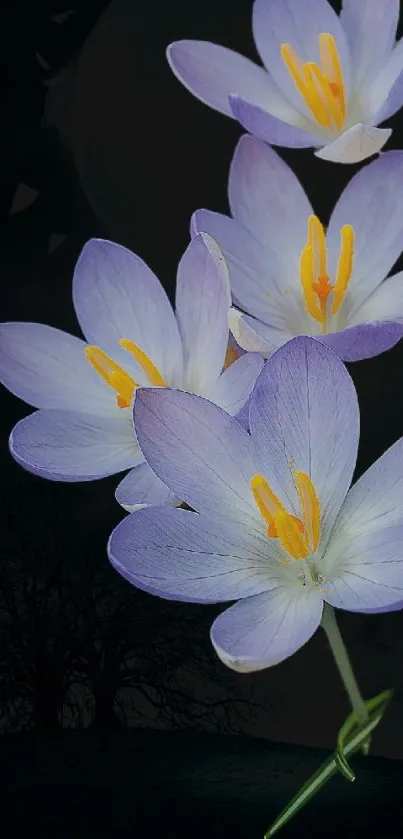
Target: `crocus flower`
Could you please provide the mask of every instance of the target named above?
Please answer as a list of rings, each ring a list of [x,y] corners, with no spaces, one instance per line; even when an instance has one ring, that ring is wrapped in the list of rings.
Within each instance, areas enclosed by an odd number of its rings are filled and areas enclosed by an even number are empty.
[[[136,428],[140,445],[149,464],[173,492],[184,498],[195,511],[166,507],[154,507],[126,517],[111,534],[108,553],[115,569],[136,587],[164,598],[200,603],[237,602],[217,617],[211,629],[211,641],[223,662],[237,671],[254,671],[278,663],[307,642],[321,622],[324,601],[335,607],[355,611],[382,611],[403,599],[403,437],[397,442],[349,489],[355,465],[359,435],[359,410],[354,385],[343,363],[331,349],[308,337],[298,337],[278,349],[267,362],[257,380],[250,402],[250,433],[218,407],[202,398],[176,390],[140,390],[135,405]]]
[[[229,202],[233,218],[205,210],[196,211],[192,220],[192,232],[206,231],[218,241],[228,264],[234,302],[244,313],[234,308],[230,313],[230,326],[236,340],[245,350],[262,352],[266,356],[281,344],[297,335],[310,335],[329,345],[347,362],[377,355],[394,345],[403,334],[403,273],[385,279],[403,250],[403,151],[386,152],[359,171],[350,181],[333,210],[326,233],[296,176],[271,147],[247,134],[239,140],[231,165],[229,181]]]
[[[52,327],[34,323],[5,323],[0,326],[0,380],[15,394],[39,410],[17,423],[10,436],[11,453],[22,466],[33,473],[56,481],[87,481],[131,469],[118,487],[116,497],[123,506],[130,509],[138,505],[167,502],[180,503],[148,467],[139,448],[133,427],[133,403],[138,387],[177,387],[204,395],[235,415],[247,400],[263,361],[260,355],[245,354],[223,371],[228,339],[229,284],[224,260],[214,241],[207,235],[200,235],[191,242],[179,263],[176,296],[176,316],[158,279],[140,258],[124,247],[108,241],[93,239],[86,244],[76,266],[73,283],[73,300],[78,320],[87,342]]]
[[[341,15],[337,15],[326,0],[255,0],[253,7],[253,36],[264,68],[235,52],[210,42],[182,40],[168,46],[168,60],[175,75],[200,100],[226,115],[236,118],[247,131],[270,144],[288,147],[314,147],[317,157],[336,162],[355,163],[379,152],[391,135],[391,129],[376,127],[400,109],[403,102],[403,41],[395,42],[400,0],[343,0]]]

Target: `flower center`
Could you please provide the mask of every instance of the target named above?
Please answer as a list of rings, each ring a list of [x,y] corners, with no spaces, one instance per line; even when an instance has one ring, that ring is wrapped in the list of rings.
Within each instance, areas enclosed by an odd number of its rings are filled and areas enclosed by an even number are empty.
[[[316,122],[320,125],[331,130],[341,130],[345,121],[346,113],[345,88],[340,59],[334,37],[328,33],[321,33],[319,37],[320,65],[314,62],[303,62],[290,44],[284,42],[281,46],[281,55],[287,69],[297,89]]]
[[[251,489],[257,506],[263,518],[268,523],[267,536],[279,539],[288,556],[296,560],[305,559],[317,550],[320,540],[321,531],[320,520],[320,503],[311,479],[304,471],[294,471],[293,476],[300,502],[301,516],[298,517],[288,512],[273,491],[264,476],[259,473],[253,476],[250,482]]]
[[[341,243],[335,284],[330,282],[327,270],[327,252],[325,232],[322,224],[314,214],[308,217],[308,231],[307,242],[301,253],[300,274],[305,301],[305,306],[307,313],[322,325],[322,332],[326,332],[328,317],[336,315],[344,299],[349,282],[352,274],[355,236],[353,227],[349,223],[340,228]],[[333,295],[332,305],[329,312],[329,294]]]
[[[119,408],[126,408],[131,406],[134,391],[139,385],[128,373],[97,346],[88,346],[85,350],[87,359],[101,377],[117,394],[117,404]],[[147,376],[150,386],[162,387],[166,386],[166,382],[158,369],[144,350],[130,340],[122,339],[118,343],[132,355]]]

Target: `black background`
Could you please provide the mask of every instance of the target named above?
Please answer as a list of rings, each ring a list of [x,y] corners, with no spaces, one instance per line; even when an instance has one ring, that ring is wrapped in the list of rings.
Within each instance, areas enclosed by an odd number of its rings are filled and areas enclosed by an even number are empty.
[[[110,836],[117,822],[95,826],[94,807],[83,826],[63,827],[66,804],[58,805],[60,824],[39,804],[55,771],[55,790],[77,778],[77,789],[85,788],[95,764],[115,756],[114,783],[129,767],[116,759],[135,736],[141,764],[151,750],[128,725],[174,729],[194,727],[316,747],[330,747],[349,708],[322,632],[291,659],[266,672],[241,677],[218,666],[208,642],[208,626],[220,609],[169,604],[131,590],[108,565],[105,552],[106,538],[123,513],[112,497],[118,478],[81,485],[51,484],[22,471],[8,454],[7,437],[14,423],[28,413],[26,406],[4,390],[1,395],[0,428],[2,584],[0,688],[4,764],[37,811],[35,827],[17,819],[19,791],[9,812],[8,835]],[[201,104],[175,80],[164,57],[167,43],[182,38],[209,39],[256,59],[250,25],[251,3],[232,0],[140,4],[134,0],[91,0],[29,3],[10,1],[2,18],[1,51],[0,271],[2,320],[42,321],[79,335],[71,299],[71,273],[82,246],[92,235],[110,238],[133,249],[152,267],[172,298],[178,259],[188,243],[190,215],[201,206],[228,213],[226,190],[229,164],[241,129],[238,124]],[[341,614],[340,623],[365,697],[393,685],[396,690],[393,704],[374,739],[373,753],[386,757],[403,758],[403,619],[401,613],[369,617]],[[402,382],[403,343],[380,357],[349,366],[360,399],[362,427],[357,476],[403,432]],[[340,192],[359,167],[330,165],[314,157],[311,150],[280,150],[305,187],[318,215],[325,223]],[[152,740],[161,765],[168,754],[197,752],[202,741],[189,739]],[[309,752],[281,751],[267,744],[273,767],[288,762],[308,761],[310,769],[298,779],[300,784],[321,760]],[[403,119],[398,115],[387,122],[394,130],[386,148],[403,148]],[[248,765],[257,765],[248,740],[238,739]],[[73,700],[65,685],[76,678],[80,687]],[[216,763],[221,749],[214,744],[205,760]],[[169,780],[186,774],[179,758]],[[55,753],[64,765],[57,776]],[[85,779],[78,768],[88,761]],[[57,17],[76,4],[73,14]],[[38,782],[38,766],[47,766]],[[3,609],[9,595],[13,608]],[[197,789],[206,782],[207,768]],[[232,752],[225,739],[224,754]]]

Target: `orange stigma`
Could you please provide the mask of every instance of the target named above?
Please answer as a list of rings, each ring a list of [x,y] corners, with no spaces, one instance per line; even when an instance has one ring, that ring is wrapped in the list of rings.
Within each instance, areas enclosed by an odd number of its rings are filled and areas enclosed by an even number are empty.
[[[346,117],[346,109],[345,88],[340,59],[334,37],[329,33],[320,33],[319,38],[320,64],[313,62],[302,62],[290,43],[282,43],[281,48],[281,55],[285,65],[297,89],[315,121],[323,127],[333,131],[341,131]]]

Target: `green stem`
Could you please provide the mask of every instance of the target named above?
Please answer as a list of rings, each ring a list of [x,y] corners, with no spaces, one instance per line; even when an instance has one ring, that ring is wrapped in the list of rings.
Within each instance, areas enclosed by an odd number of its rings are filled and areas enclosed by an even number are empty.
[[[325,602],[322,619],[322,626],[326,634],[336,663],[342,680],[358,722],[361,727],[368,722],[369,717],[368,710],[360,692],[346,648],[341,635],[333,608]]]

